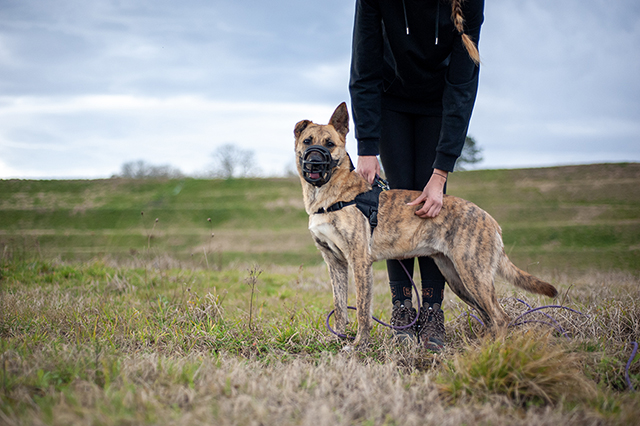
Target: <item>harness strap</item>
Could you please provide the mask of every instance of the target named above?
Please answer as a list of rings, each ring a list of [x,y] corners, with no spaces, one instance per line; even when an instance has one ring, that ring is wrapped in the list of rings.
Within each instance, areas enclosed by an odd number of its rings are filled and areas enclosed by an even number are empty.
[[[315,214],[319,214],[331,212],[339,210],[347,206],[354,204],[356,204],[356,200],[354,198],[354,200],[346,202],[342,201],[337,202],[325,209],[326,208],[320,208]]]
[[[315,214],[320,214],[337,211],[347,206],[355,204],[358,209],[368,218],[372,233],[378,223],[377,218],[379,200],[379,196],[381,192],[389,188],[386,181],[376,176],[372,189],[356,196],[354,200],[348,201],[340,201],[331,205],[327,208],[320,208]]]

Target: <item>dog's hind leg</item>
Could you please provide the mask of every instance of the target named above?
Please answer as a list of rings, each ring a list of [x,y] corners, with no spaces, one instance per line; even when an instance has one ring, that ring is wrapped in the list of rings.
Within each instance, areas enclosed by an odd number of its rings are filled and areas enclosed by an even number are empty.
[[[502,328],[507,326],[509,322],[509,318],[500,305],[497,300],[494,286],[493,275],[488,271],[481,271],[475,270],[471,271],[469,265],[462,265],[458,270],[461,279],[468,292],[475,301],[479,314],[485,322],[485,325],[491,328]]]
[[[446,279],[452,291],[466,303],[477,310],[484,323],[489,327],[503,327],[508,324],[509,318],[499,304],[497,300],[493,283],[493,275],[488,266],[483,269],[480,265],[472,271],[468,264],[463,264],[457,268],[455,264],[448,258],[441,254],[434,256],[434,260]]]
[[[472,307],[478,310],[482,310],[476,301],[466,289],[451,260],[443,254],[438,254],[432,256],[436,264],[443,275],[451,290],[463,301]]]

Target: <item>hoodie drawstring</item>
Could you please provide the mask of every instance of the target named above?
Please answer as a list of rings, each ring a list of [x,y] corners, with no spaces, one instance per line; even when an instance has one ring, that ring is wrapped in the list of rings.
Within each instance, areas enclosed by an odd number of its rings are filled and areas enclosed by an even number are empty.
[[[406,31],[406,35],[409,35],[409,27],[408,22],[406,9],[405,0],[402,0],[403,6],[404,17],[405,21]]]
[[[438,45],[439,35],[439,17],[440,1],[438,0],[435,2],[437,3],[435,23],[435,45]],[[406,10],[405,13],[406,15]]]
[[[438,45],[439,37],[439,18],[440,0],[437,0],[436,3],[435,26],[435,45]],[[406,35],[410,35],[410,32],[407,15],[405,0],[402,0],[404,16],[406,31]]]

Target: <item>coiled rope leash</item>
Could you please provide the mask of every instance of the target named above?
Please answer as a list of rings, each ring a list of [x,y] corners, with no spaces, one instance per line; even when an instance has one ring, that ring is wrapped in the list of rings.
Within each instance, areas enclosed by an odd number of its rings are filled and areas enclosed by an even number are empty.
[[[588,317],[588,315],[574,309],[560,305],[547,305],[535,308],[524,301],[517,298],[513,299],[527,306],[529,309],[510,322],[508,327],[513,327],[530,323],[539,323],[544,324],[553,328],[561,334],[568,340],[571,338],[557,320],[545,312],[540,311],[547,309],[562,309]],[[372,319],[382,325],[390,328],[399,330],[411,327],[417,322],[421,309],[419,293],[416,285],[408,271],[402,262],[399,262],[405,271],[410,280],[417,297],[417,314],[415,318],[409,325],[403,326],[394,326],[386,323],[373,316]],[[634,341],[632,353],[626,364],[625,371],[625,379],[628,387],[631,392],[636,392],[630,378],[629,371],[638,350],[638,343]],[[354,339],[353,337],[338,333],[330,327],[330,317],[335,313],[335,309],[328,314],[326,321],[326,326],[329,331],[340,338],[345,338]],[[535,312],[540,312],[552,322],[538,320],[523,320],[523,318]],[[468,312],[463,312],[458,318],[466,315],[474,319],[483,326],[485,326],[482,320],[475,315]],[[347,306],[347,309],[353,310],[357,310],[354,306]]]
[[[576,310],[560,305],[547,305],[536,308],[532,308],[531,305],[520,299],[514,298],[517,301],[527,306],[530,309],[520,315],[508,325],[509,327],[521,325],[528,323],[541,323],[550,326],[560,333],[568,340],[571,340],[567,333],[562,327],[557,320],[550,315],[542,312],[541,313],[553,322],[549,322],[540,320],[526,320],[518,322],[527,315],[546,309],[564,309],[588,317],[588,315]],[[633,350],[626,364],[625,371],[625,380],[630,391],[635,392],[629,373],[630,367],[632,365],[638,350],[638,342],[632,341]],[[484,327],[486,325],[478,317],[468,312],[463,312],[458,318],[466,315],[473,318]]]
[[[409,324],[404,326],[395,326],[388,324],[373,316],[372,315],[372,319],[382,325],[388,327],[392,329],[401,330],[409,328],[415,325],[419,317],[421,308],[419,293],[416,285],[408,271],[402,262],[399,261],[400,264],[409,278],[411,282],[413,288],[416,294],[417,300],[417,312],[416,316],[413,321]],[[335,335],[341,338],[345,338],[354,339],[354,337],[348,336],[344,334],[339,333],[332,329],[330,325],[330,320],[331,316],[335,313],[335,309],[328,314],[326,321],[326,326],[329,331]],[[347,309],[354,310],[358,309],[352,306],[347,306]]]

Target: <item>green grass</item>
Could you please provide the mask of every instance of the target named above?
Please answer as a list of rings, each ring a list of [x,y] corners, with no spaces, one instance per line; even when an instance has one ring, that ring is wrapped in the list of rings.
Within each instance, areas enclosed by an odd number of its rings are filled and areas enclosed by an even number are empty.
[[[121,259],[145,252],[150,246],[183,261],[203,261],[204,252],[215,253],[225,262],[238,261],[283,264],[320,264],[322,260],[308,235],[307,216],[302,207],[300,184],[297,178],[288,179],[176,180],[136,180],[116,179],[89,181],[0,181],[0,243],[3,249],[16,253],[37,251],[48,258],[86,260],[98,256],[111,256]],[[501,225],[506,248],[515,263],[523,267],[534,264],[537,271],[564,268],[587,270],[595,264],[600,268],[610,265],[621,270],[636,271],[640,260],[640,165],[634,163],[578,166],[537,169],[468,171],[451,174],[448,193],[473,201],[494,216]]]
[[[451,177],[450,193],[475,201],[500,221],[507,250],[517,264],[559,287],[558,302],[584,313],[548,311],[570,335],[570,340],[534,322],[499,336],[487,336],[481,326],[463,314],[470,309],[447,289],[444,298],[448,350],[438,355],[414,347],[391,344],[386,328],[375,325],[370,346],[351,352],[325,329],[324,321],[332,303],[328,274],[308,234],[298,180],[289,179],[142,181],[0,181],[0,424],[215,424],[220,425],[253,424],[421,425],[428,424],[633,424],[640,415],[640,396],[629,392],[624,374],[633,341],[640,341],[640,278],[638,274],[639,164],[578,166],[546,169],[458,172]],[[514,296],[536,307],[550,303],[549,299],[521,293],[499,281],[496,290],[509,317],[515,318],[526,309]],[[389,320],[389,294],[383,262],[374,265],[374,315]],[[633,385],[640,389],[640,354],[628,370]],[[351,312],[348,333],[355,336],[356,318]],[[542,314],[529,319],[545,320]]]
[[[607,274],[578,276],[559,286],[562,293],[570,291],[568,305],[589,315],[551,312],[572,337],[570,341],[543,328],[516,329],[501,338],[481,337],[482,328],[459,315],[468,309],[447,290],[445,307],[448,350],[439,356],[412,346],[394,346],[382,326],[374,326],[372,344],[356,352],[343,352],[344,343],[332,337],[323,325],[332,301],[325,268],[273,266],[256,273],[253,267],[233,267],[216,270],[196,268],[156,268],[156,258],[140,268],[109,265],[99,261],[72,263],[35,259],[2,261],[0,330],[1,344],[0,412],[9,423],[170,424],[199,422],[221,424],[263,423],[302,424],[310,412],[314,419],[333,424],[405,424],[406,416],[417,419],[430,416],[440,422],[455,416],[468,423],[510,424],[524,412],[530,421],[578,424],[586,419],[603,424],[623,424],[640,414],[640,399],[627,391],[623,369],[630,351],[630,341],[640,338],[640,288],[637,277]],[[374,314],[387,319],[388,289],[383,274],[376,273]],[[509,299],[502,302],[512,318],[523,311],[523,306]],[[636,387],[640,381],[640,363],[636,362],[629,371]],[[517,294],[535,307],[548,301]],[[351,324],[348,333],[354,336],[356,323]],[[403,399],[400,406],[389,395]]]

